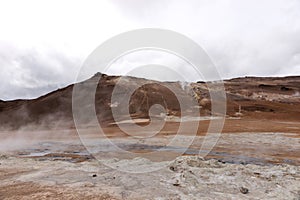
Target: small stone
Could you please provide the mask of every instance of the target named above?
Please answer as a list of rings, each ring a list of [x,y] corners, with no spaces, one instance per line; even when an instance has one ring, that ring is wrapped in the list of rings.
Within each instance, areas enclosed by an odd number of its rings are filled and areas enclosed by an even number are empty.
[[[249,193],[249,189],[245,188],[246,187],[241,187],[240,190],[241,193],[244,194],[248,194]]]
[[[180,186],[180,184],[178,180],[177,179],[175,183],[173,183],[173,186]]]
[[[226,162],[220,159],[217,161],[223,164],[226,164]]]
[[[175,171],[175,167],[173,166],[172,165],[169,169],[172,171]]]

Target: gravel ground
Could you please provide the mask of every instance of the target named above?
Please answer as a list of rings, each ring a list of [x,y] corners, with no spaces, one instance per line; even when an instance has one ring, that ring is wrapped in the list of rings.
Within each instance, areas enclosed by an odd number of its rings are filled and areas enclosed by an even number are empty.
[[[284,164],[271,166],[265,166],[249,164],[245,165],[223,163],[213,159],[204,161],[201,157],[193,156],[185,156],[179,157],[168,166],[164,166],[165,163],[154,163],[143,158],[134,158],[135,167],[150,167],[153,165],[162,165],[163,169],[149,173],[143,173],[137,174],[131,173],[127,173],[112,169],[101,164],[95,160],[86,161],[78,163],[73,163],[61,160],[57,161],[38,158],[23,158],[11,157],[2,155],[0,162],[0,199],[291,199],[300,200],[300,167],[291,165]],[[113,163],[121,169],[128,167],[129,160],[122,160],[112,159],[107,162]]]

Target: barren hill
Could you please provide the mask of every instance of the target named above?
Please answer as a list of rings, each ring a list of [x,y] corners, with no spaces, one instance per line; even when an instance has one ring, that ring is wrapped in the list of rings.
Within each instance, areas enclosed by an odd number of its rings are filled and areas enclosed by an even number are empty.
[[[286,121],[300,122],[300,77],[294,77],[253,77],[237,78],[224,81],[227,97],[227,127],[225,124],[225,130],[230,126],[234,128],[234,121],[231,126],[230,119],[237,118],[247,121],[248,125],[255,122],[264,120],[270,123],[273,121]],[[0,101],[0,123],[1,129],[17,129],[22,127],[26,127],[39,125],[43,128],[65,128],[74,127],[72,111],[72,93],[74,85],[69,86],[58,90],[36,99],[30,100]],[[125,91],[137,85],[144,85],[136,90],[132,96],[130,102],[129,110],[132,118],[148,118],[149,107],[154,104],[160,104],[167,109],[167,115],[176,116],[180,116],[180,107],[175,95],[167,88],[171,88],[183,97],[192,94],[201,107],[201,115],[210,115],[210,111],[211,107],[209,98],[209,94],[205,82],[191,83],[187,89],[183,88],[180,82],[160,82],[131,77],[122,77],[128,81],[122,82],[121,88]],[[79,84],[94,84],[101,77],[95,97],[95,107],[99,121],[104,125],[108,125],[114,122],[111,110],[112,106],[117,106],[118,102],[111,102],[111,96],[115,86],[120,77],[116,76],[109,76],[98,73],[95,76]],[[241,124],[238,128],[242,129],[245,125]]]

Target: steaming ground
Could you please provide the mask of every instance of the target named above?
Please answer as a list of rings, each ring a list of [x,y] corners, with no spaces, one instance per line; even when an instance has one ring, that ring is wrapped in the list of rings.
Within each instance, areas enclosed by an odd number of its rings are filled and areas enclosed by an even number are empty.
[[[0,159],[0,199],[300,199],[300,138],[298,133],[231,133],[223,134],[215,148],[204,160],[194,155],[198,152],[203,136],[197,136],[194,143],[186,152],[184,156],[180,156],[169,162],[165,161],[177,154],[190,136],[186,135],[181,138],[182,143],[177,146],[171,146],[163,150],[158,158],[135,158],[133,165],[131,160],[121,156],[119,152],[112,150],[109,144],[100,139],[98,134],[93,130],[88,130],[90,139],[88,143],[93,155],[85,149],[78,137],[75,130],[27,131],[22,130],[22,135],[13,131],[0,133],[3,139],[0,147],[2,155]],[[163,147],[174,136],[167,134],[161,134],[150,140],[133,142],[131,138],[120,135],[115,137],[109,136],[112,141],[123,149],[134,152],[151,152]],[[154,166],[160,166],[160,170],[149,173],[136,174],[123,172],[124,170],[134,172],[143,168],[147,169]],[[121,170],[114,170],[109,167],[98,162],[95,157],[102,159]]]
[[[2,156],[0,170],[1,185],[0,194],[1,199],[117,199],[299,199],[300,195],[300,170],[299,166],[286,165],[266,166],[255,165],[225,164],[216,160],[211,160],[205,161],[195,156],[178,157],[169,167],[164,167],[160,170],[152,173],[136,174],[115,171],[98,163],[94,160],[77,163],[73,163],[62,161],[55,161],[38,159],[7,157]],[[140,158],[135,160],[136,166],[145,165],[145,162],[151,164],[151,162]],[[126,167],[126,162],[122,161],[119,167]],[[113,162],[119,162],[117,159]]]
[[[224,81],[226,92],[227,112],[221,138],[204,160],[196,156],[212,120],[218,120],[211,110],[210,92],[204,82],[191,83],[188,88],[177,82],[160,82],[132,77],[109,76],[98,73],[91,78],[81,83],[84,88],[78,98],[79,103],[87,98],[85,91],[92,85],[97,85],[95,100],[91,106],[95,107],[97,119],[85,119],[81,135],[88,150],[82,144],[75,130],[73,106],[73,85],[58,90],[36,99],[30,100],[0,101],[0,131],[0,150],[0,199],[143,199],[295,199],[300,200],[300,179],[299,175],[300,157],[300,125],[299,121],[300,111],[300,77],[265,78],[253,77],[238,78]],[[162,115],[161,111],[156,111],[156,118],[165,123],[162,129],[156,127],[152,130],[161,130],[155,137],[144,139],[134,139],[123,132],[118,126],[129,128],[129,132],[145,136],[145,132],[127,120],[129,107],[131,117],[135,123],[142,126],[149,123],[149,107],[158,104],[167,107],[167,115]],[[119,100],[113,102],[111,98],[115,87],[122,77],[120,100],[129,90],[135,90],[128,105],[123,106]],[[190,97],[198,102],[199,106],[182,108],[173,92],[183,99]],[[166,146],[178,131],[181,125],[185,125],[176,144]],[[103,128],[109,142],[92,127],[95,122]],[[121,119],[116,119],[112,114],[112,108],[120,108]],[[159,167],[158,171],[139,174],[123,172],[147,171]],[[184,149],[193,133],[197,135],[188,149]],[[136,157],[125,155],[120,149],[140,154]],[[200,118],[194,117],[194,108],[200,108]],[[119,146],[119,150],[110,145],[110,141]],[[182,115],[181,109],[188,111],[189,115]],[[159,150],[158,154],[145,155]],[[198,130],[192,129],[199,122]],[[136,90],[136,85],[144,86]],[[114,166],[114,170],[106,165]],[[96,160],[102,160],[102,164]]]

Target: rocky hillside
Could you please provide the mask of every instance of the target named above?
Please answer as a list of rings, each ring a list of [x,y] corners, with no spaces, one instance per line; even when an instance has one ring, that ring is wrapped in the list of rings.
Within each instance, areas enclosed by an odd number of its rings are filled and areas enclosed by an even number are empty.
[[[300,120],[300,77],[269,78],[253,77],[244,77],[224,81],[227,97],[227,117],[236,117],[262,119],[277,119]],[[41,97],[33,100],[0,101],[0,123],[1,129],[16,129],[23,127],[34,125],[39,125],[46,128],[61,127],[74,127],[72,111],[72,93],[74,85],[70,85]],[[154,104],[161,104],[167,111],[167,115],[181,116],[179,102],[170,88],[183,98],[187,95],[192,95],[201,107],[201,115],[210,115],[210,111],[211,107],[209,93],[204,82],[193,83],[185,88],[178,82],[160,82],[131,77],[123,77],[125,81],[120,85],[121,91],[121,95],[137,85],[144,85],[136,90],[131,97],[129,110],[132,118],[148,118],[149,108]],[[93,84],[101,78],[98,83],[97,90],[95,97],[95,106],[99,122],[105,125],[114,121],[112,115],[111,108],[119,105],[120,102],[111,102],[111,97],[114,87],[121,77],[115,76],[109,76],[98,73],[95,76],[81,83],[86,85]],[[79,98],[85,98],[84,94]],[[129,109],[126,106],[122,109]],[[188,107],[183,109],[189,109]]]

